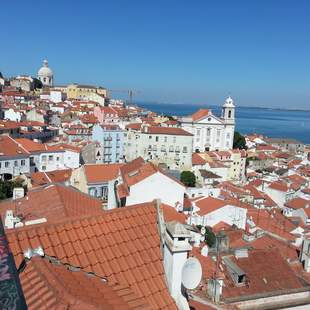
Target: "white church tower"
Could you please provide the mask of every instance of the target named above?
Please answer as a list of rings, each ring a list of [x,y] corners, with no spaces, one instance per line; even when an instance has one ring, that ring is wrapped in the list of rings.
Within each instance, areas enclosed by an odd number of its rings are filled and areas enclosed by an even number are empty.
[[[43,86],[45,86],[52,87],[53,85],[54,79],[53,75],[53,71],[48,67],[48,61],[46,60],[43,61],[43,65],[39,70],[37,76],[40,81],[42,82]]]
[[[223,141],[224,145],[222,145],[223,149],[232,149],[233,147],[233,139],[235,128],[235,107],[233,99],[229,96],[225,101],[225,102],[222,107],[222,114],[221,119],[223,120],[224,124],[224,137]]]

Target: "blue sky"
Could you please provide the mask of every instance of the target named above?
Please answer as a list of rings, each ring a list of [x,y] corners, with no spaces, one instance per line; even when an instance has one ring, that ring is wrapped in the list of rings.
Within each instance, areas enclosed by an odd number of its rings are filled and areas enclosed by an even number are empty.
[[[206,0],[158,0],[106,1],[102,0],[28,1],[2,1],[0,8],[1,12],[0,70],[6,76],[21,74],[35,75],[43,59],[47,58],[54,72],[56,84],[75,82],[101,85],[111,89],[135,89],[141,92],[135,99],[161,102],[215,105],[221,104],[228,93],[233,96],[237,105],[294,108],[310,108],[310,1],[276,0],[225,0],[210,1]]]

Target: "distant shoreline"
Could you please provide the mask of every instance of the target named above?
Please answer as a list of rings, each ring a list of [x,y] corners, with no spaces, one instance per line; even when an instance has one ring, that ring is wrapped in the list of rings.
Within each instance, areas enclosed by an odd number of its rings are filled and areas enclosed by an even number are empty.
[[[215,107],[222,107],[219,105],[210,105],[198,104],[178,103],[174,103],[154,102],[142,101],[138,101],[133,104],[135,104],[139,106],[139,104],[146,105],[179,105],[196,106],[198,107],[199,106]],[[236,108],[258,109],[266,110],[283,111],[287,111],[310,112],[310,109],[304,109],[306,108],[301,109],[293,108],[282,108],[262,107],[244,106],[237,106]]]

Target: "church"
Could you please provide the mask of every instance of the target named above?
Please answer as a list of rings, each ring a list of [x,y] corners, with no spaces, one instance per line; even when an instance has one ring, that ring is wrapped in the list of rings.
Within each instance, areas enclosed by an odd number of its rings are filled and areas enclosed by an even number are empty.
[[[52,87],[53,85],[54,80],[53,71],[49,68],[47,59],[43,61],[43,65],[39,70],[37,76],[40,81],[42,82],[43,86]]]
[[[205,109],[201,109],[189,116],[180,118],[179,121],[183,129],[193,134],[193,152],[201,152],[217,150],[228,150],[233,148],[233,141],[235,126],[235,107],[234,102],[231,97],[228,97],[222,107],[222,113],[221,117],[214,116],[211,110]]]

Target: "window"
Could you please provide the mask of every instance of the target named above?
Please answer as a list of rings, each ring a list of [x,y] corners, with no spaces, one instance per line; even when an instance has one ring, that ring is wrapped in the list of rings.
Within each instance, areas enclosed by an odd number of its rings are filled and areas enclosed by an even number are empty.
[[[53,161],[53,155],[49,155],[48,159],[49,161]]]
[[[157,136],[156,135],[155,141],[158,142],[159,141],[159,137]]]
[[[18,165],[18,161],[16,159],[14,162],[14,166],[17,167]]]
[[[210,116],[208,119],[209,122],[212,120]]]
[[[171,145],[169,148],[169,152],[173,152],[174,151],[174,147]]]
[[[185,145],[183,148],[183,153],[187,153],[187,147]]]
[[[167,136],[164,137],[164,142],[167,142]]]
[[[173,143],[176,143],[176,137],[174,135],[173,139]]]
[[[233,111],[229,110],[228,114],[228,118],[231,118],[231,112]]]
[[[8,168],[9,166],[9,162],[5,162],[5,167]]]
[[[149,139],[152,139],[152,136],[150,134]]]
[[[196,131],[196,135],[198,135],[199,137],[200,133],[200,129],[197,129]]]
[[[59,161],[60,159],[58,155],[56,158],[56,161]]]
[[[211,128],[207,128],[207,136],[208,138],[211,134]]]
[[[46,170],[46,166],[42,166],[42,170]]]
[[[46,155],[43,155],[42,157],[42,161],[45,162],[47,158]]]
[[[230,137],[230,133],[226,133],[228,134],[226,136],[228,140]]]

